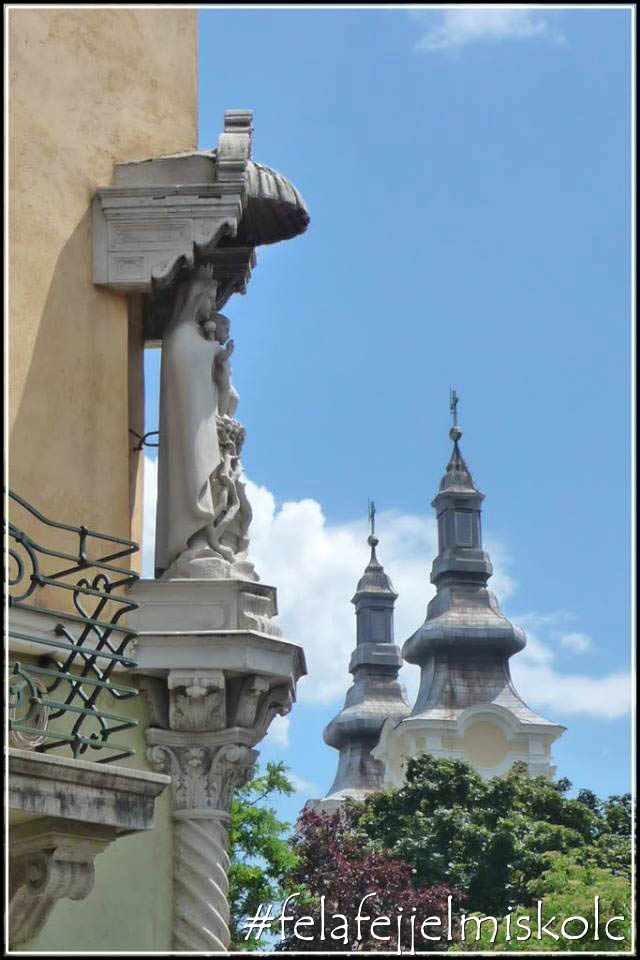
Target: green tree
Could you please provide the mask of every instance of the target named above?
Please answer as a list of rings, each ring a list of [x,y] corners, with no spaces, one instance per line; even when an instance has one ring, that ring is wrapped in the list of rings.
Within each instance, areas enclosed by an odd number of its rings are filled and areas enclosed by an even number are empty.
[[[475,940],[477,926],[471,922],[463,948],[468,950],[525,951],[630,951],[632,946],[630,885],[627,877],[596,866],[574,851],[570,854],[552,853],[545,856],[546,868],[539,877],[527,883],[527,905],[519,904],[513,908],[509,928],[504,917],[500,920],[494,939],[494,926],[487,921],[481,922],[479,939]],[[589,926],[585,931],[583,923],[577,920],[566,925],[564,938],[561,930],[563,921],[571,917],[583,917]],[[541,902],[541,934],[538,938],[537,906]],[[542,930],[545,924],[559,940]],[[598,923],[596,928],[596,894],[598,898]],[[517,926],[514,918],[521,918],[524,926]],[[613,921],[614,916],[625,919]],[[527,927],[532,935],[527,938]],[[581,939],[566,939],[575,936]]]
[[[528,778],[525,766],[516,764],[508,776],[485,781],[464,761],[443,759],[424,754],[408,761],[405,785],[399,789],[371,795],[361,808],[357,822],[375,848],[414,867],[416,886],[425,887],[441,884],[466,892],[469,906],[485,915],[505,915],[510,907],[529,901],[530,885],[549,868],[548,854],[579,854],[582,862],[628,877],[630,857],[630,797],[613,797],[602,804],[589,791],[582,791],[574,800],[566,797],[570,781],[549,782],[544,778]]]
[[[286,776],[287,769],[284,763],[270,763],[266,767],[266,771],[236,791],[232,805],[232,822],[230,833],[229,901],[231,906],[231,949],[250,950],[262,945],[252,939],[245,942],[242,926],[244,918],[255,913],[260,904],[277,903],[287,895],[284,891],[286,878],[296,866],[296,856],[289,844],[290,824],[278,819],[275,811],[267,802],[277,795],[289,796],[294,793],[294,788]]]

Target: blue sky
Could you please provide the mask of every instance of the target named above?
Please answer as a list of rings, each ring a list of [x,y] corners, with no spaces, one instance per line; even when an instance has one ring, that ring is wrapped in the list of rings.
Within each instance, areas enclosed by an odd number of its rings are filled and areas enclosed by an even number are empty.
[[[333,779],[338,754],[322,742],[322,729],[342,705],[356,629],[350,599],[366,559],[366,502],[372,496],[378,505],[379,554],[398,591],[396,630],[399,645],[424,619],[435,540],[431,503],[449,454],[448,385],[458,390],[462,451],[485,498],[483,530],[497,572],[491,584],[507,614],[528,629],[529,648],[511,661],[516,684],[532,708],[569,728],[553,750],[560,774],[603,795],[629,788],[630,536],[630,11],[622,9],[515,10],[207,9],[199,11],[199,146],[215,147],[225,107],[254,109],[253,157],[284,173],[304,195],[312,217],[304,236],[260,250],[248,293],[227,303],[236,343],[233,379],[241,398],[238,415],[248,430],[244,461],[256,517],[253,550],[262,579],[278,586],[282,621],[289,638],[305,644],[310,669],[288,723],[279,722],[260,748],[264,759],[284,759],[301,789],[280,811],[292,818],[309,796],[323,796]],[[147,359],[147,429],[157,428],[157,352]],[[149,532],[154,462],[148,461]],[[415,693],[414,667],[406,670],[410,695]]]

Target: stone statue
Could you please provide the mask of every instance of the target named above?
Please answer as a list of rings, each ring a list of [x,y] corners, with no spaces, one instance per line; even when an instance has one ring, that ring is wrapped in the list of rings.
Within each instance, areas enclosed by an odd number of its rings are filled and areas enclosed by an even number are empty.
[[[230,357],[235,344],[229,339],[230,323],[226,316],[214,312],[216,288],[210,269],[202,267],[191,272],[178,289],[172,315],[163,336],[160,394],[160,415],[155,567],[157,576],[170,579],[188,577],[257,579],[253,566],[246,561],[247,533],[252,513],[240,477],[242,472],[239,457],[245,433],[243,427],[233,418],[239,398],[231,383]]]
[[[206,321],[203,327],[206,336],[210,339],[214,339],[219,346],[214,359],[213,377],[217,392],[217,411],[219,416],[226,416],[233,417],[238,403],[238,396],[231,383],[231,370],[229,359],[234,349],[234,341],[229,339],[230,329],[230,320],[223,314],[217,313]]]

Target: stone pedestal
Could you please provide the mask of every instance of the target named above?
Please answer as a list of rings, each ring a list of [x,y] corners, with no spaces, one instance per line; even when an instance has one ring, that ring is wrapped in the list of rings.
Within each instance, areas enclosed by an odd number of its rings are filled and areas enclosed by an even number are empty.
[[[191,580],[140,580],[131,591],[139,607],[131,617],[139,634],[136,653],[140,686],[149,706],[148,759],[155,770],[170,774],[174,808],[174,950],[199,952],[226,951],[229,944],[229,906],[227,901],[228,835],[233,790],[249,780],[258,756],[253,747],[263,738],[274,715],[288,713],[295,698],[296,682],[306,671],[302,648],[283,640],[274,618],[277,610],[275,589],[263,584],[237,580]]]

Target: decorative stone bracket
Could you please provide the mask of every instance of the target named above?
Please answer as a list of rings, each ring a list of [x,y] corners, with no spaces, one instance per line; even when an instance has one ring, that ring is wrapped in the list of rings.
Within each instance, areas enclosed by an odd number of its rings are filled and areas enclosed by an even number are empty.
[[[310,220],[304,200],[292,184],[280,173],[251,160],[252,112],[248,110],[226,110],[217,149],[172,155],[115,165],[112,186],[97,189],[93,204],[93,283],[123,293],[154,293],[153,319],[146,322],[148,339],[160,339],[167,306],[161,293],[170,287],[180,270],[209,262],[218,285],[216,306],[219,310],[233,293],[244,293],[255,262],[255,248],[262,244],[279,242],[304,232]]]
[[[58,901],[64,898],[79,900],[88,896],[94,884],[94,857],[120,836],[153,828],[155,800],[169,783],[169,777],[164,774],[80,760],[11,747],[8,752],[10,822],[13,817],[19,822],[10,825],[9,841],[10,877],[10,941],[12,946],[29,940],[42,929]]]
[[[215,154],[205,152],[162,157],[136,163],[117,164],[114,169],[114,185],[97,190],[93,206],[94,283],[125,293],[150,292],[153,284],[164,288],[170,284],[181,266],[193,267],[196,259],[209,260],[222,237],[236,235],[247,197],[246,170],[251,148],[251,111],[226,111],[224,128]],[[227,288],[242,289],[248,278],[254,253],[246,250],[231,284],[227,264],[219,278]]]
[[[64,824],[50,818],[45,818],[33,824],[27,822],[11,830],[9,929],[10,942],[12,946],[23,943],[40,932],[58,901],[64,898],[79,900],[87,898],[94,885],[94,857],[108,846],[116,836],[115,828],[102,825]]]

